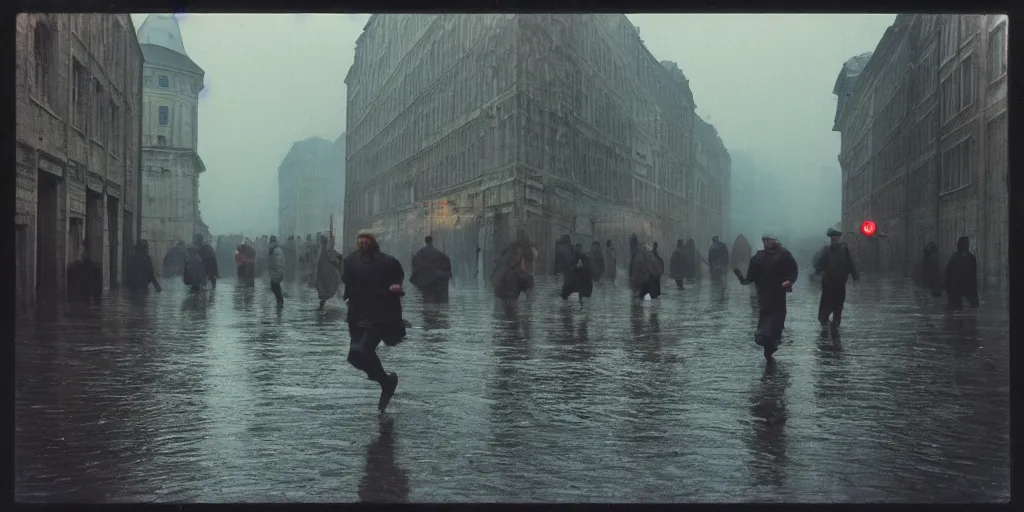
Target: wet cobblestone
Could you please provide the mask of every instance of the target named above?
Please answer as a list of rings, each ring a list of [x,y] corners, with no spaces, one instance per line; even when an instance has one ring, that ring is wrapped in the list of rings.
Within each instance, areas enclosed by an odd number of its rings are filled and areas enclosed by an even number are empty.
[[[816,285],[804,280],[791,296],[786,334],[775,365],[767,364],[750,337],[755,323],[751,291],[731,281],[725,290],[704,283],[681,292],[666,283],[662,300],[632,306],[623,287],[599,286],[587,311],[560,302],[555,281],[542,279],[532,302],[503,306],[475,284],[453,289],[451,305],[422,305],[415,291],[406,299],[406,316],[415,326],[404,345],[379,350],[386,368],[402,377],[397,394],[383,418],[376,411],[378,388],[344,361],[348,343],[342,303],[332,300],[326,312],[316,312],[315,292],[292,285],[280,315],[264,282],[249,290],[226,282],[196,301],[178,283],[166,283],[164,293],[137,298],[113,294],[97,305],[71,305],[47,319],[19,322],[16,331],[16,499],[20,501],[130,502],[545,501],[701,502],[770,501],[944,502],[1003,501],[1009,498],[1009,398],[1008,319],[1005,298],[985,297],[980,311],[946,315],[937,302],[901,280],[851,284],[840,342],[818,336]]]

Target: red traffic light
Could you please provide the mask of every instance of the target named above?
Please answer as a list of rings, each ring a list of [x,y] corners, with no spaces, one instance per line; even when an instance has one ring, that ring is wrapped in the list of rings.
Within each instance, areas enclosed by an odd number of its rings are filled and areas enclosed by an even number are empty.
[[[860,230],[863,235],[868,236],[873,236],[876,232],[876,225],[873,221],[865,220],[861,225]]]

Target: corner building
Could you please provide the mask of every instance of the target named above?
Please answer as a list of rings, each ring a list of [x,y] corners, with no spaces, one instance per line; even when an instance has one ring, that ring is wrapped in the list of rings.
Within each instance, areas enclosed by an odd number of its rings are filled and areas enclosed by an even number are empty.
[[[500,248],[514,237],[517,227],[525,227],[541,253],[537,272],[550,272],[555,240],[568,233],[576,244],[611,238],[622,255],[631,232],[668,248],[679,238],[707,239],[722,232],[722,207],[729,180],[728,155],[718,136],[707,138],[704,153],[713,163],[697,166],[694,102],[685,77],[674,63],[659,63],[642,44],[636,29],[624,15],[535,15],[498,14],[492,15],[372,15],[357,43],[355,59],[346,79],[348,88],[345,232],[350,235],[362,229],[375,230],[385,248],[407,263],[428,232],[450,256],[457,273],[471,273],[481,261],[486,273]]]
[[[102,266],[104,288],[117,287],[123,280],[125,259],[138,236],[139,201],[137,193],[139,180],[142,53],[134,37],[134,27],[128,14],[42,13],[19,13],[15,22],[16,176],[14,226],[15,272],[15,312],[28,313],[67,297],[66,268],[86,255]]]
[[[144,57],[143,82],[142,163],[142,238],[148,241],[157,273],[163,272],[162,259],[179,240],[191,245],[193,235],[198,234],[210,241],[209,230],[201,220],[198,195],[200,175],[207,170],[198,153],[198,115],[199,95],[204,87],[205,72],[186,54],[177,20],[171,14],[150,14],[140,27],[138,37]]]

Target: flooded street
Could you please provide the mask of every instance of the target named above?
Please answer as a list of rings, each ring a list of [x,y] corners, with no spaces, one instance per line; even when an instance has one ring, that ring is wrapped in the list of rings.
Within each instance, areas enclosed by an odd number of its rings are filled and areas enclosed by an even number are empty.
[[[290,285],[280,315],[265,281],[252,288],[236,288],[231,279],[195,300],[178,281],[165,283],[165,292],[140,298],[110,294],[100,306],[73,305],[45,320],[17,323],[15,499],[33,502],[327,502],[367,500],[430,502],[640,502],[942,502],[1003,501],[1009,498],[1009,360],[1006,300],[983,296],[981,310],[946,315],[937,301],[903,281],[851,283],[840,341],[820,337],[817,323],[818,285],[803,278],[790,298],[787,327],[776,364],[767,364],[751,337],[755,323],[751,290],[731,280],[723,291],[706,281],[681,292],[666,280],[661,300],[631,306],[625,287],[597,286],[586,311],[557,299],[558,282],[541,279],[534,300],[503,307],[475,283],[453,288],[451,304],[423,306],[415,290],[405,300],[405,317],[415,325],[404,344],[378,350],[386,369],[400,374],[399,388],[385,415],[377,414],[378,386],[345,362],[348,343],[343,304],[335,300],[318,313],[315,291]]]

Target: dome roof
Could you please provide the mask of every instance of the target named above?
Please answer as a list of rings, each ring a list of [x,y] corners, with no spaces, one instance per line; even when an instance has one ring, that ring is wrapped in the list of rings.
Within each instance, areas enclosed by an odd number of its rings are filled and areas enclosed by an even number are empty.
[[[162,46],[150,44],[140,44],[145,63],[161,65],[175,69],[202,75],[205,71],[187,56],[174,51]]]
[[[172,14],[150,14],[143,23],[138,32],[138,37],[140,44],[148,44],[160,46],[187,56],[177,20]]]

